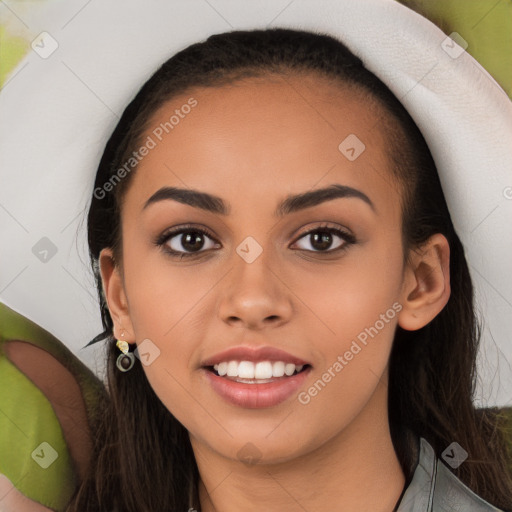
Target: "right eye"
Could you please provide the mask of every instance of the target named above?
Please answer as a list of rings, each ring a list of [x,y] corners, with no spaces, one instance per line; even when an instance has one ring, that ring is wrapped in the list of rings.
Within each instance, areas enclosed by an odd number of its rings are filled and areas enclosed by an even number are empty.
[[[206,249],[214,248],[218,244],[211,233],[204,228],[198,227],[186,227],[186,226],[167,231],[160,236],[156,243],[159,246],[172,257],[178,257],[182,258],[194,255],[204,251],[205,245],[207,245]],[[208,241],[204,239],[211,239],[208,247]]]

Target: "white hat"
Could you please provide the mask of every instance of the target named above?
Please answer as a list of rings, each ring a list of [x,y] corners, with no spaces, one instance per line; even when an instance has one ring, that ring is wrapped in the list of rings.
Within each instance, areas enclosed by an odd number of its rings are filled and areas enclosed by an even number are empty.
[[[0,300],[52,332],[94,370],[102,372],[103,352],[101,346],[80,349],[102,330],[94,282],[89,268],[84,221],[97,167],[105,143],[130,99],[158,66],[176,52],[215,33],[245,29],[284,27],[325,32],[343,41],[399,98],[420,128],[433,154],[454,225],[465,249],[477,292],[477,305],[486,324],[479,367],[486,382],[480,390],[480,402],[491,404],[510,403],[512,384],[512,344],[509,339],[512,328],[512,238],[509,233],[512,217],[512,103],[493,79],[465,50],[466,43],[457,33],[448,37],[428,20],[393,0],[296,0],[286,3],[263,1],[237,3],[225,0],[212,3],[167,1],[145,3],[129,0],[120,3],[71,1],[49,3],[46,11],[24,13],[23,21],[35,35],[31,51],[11,75],[0,94],[0,223],[2,235],[0,246]],[[498,377],[492,382],[499,352],[503,352]]]

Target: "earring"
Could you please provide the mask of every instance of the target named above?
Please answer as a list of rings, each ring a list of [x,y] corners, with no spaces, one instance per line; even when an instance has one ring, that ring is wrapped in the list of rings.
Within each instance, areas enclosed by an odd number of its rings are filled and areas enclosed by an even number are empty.
[[[116,363],[117,368],[122,372],[126,372],[132,369],[135,362],[135,358],[133,354],[129,352],[129,346],[127,342],[123,340],[117,340],[116,345],[122,353],[118,357]],[[121,336],[124,337],[124,332]]]

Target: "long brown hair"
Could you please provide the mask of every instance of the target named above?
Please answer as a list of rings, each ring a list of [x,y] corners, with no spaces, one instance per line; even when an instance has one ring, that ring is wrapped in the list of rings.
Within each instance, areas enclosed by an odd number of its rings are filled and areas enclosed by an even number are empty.
[[[469,453],[469,458],[454,471],[459,478],[484,499],[503,509],[512,508],[512,480],[507,467],[506,451],[496,410],[476,410],[473,403],[476,374],[476,359],[480,336],[473,304],[473,288],[463,247],[453,227],[433,159],[424,138],[403,106],[391,92],[345,45],[328,35],[287,29],[270,29],[232,32],[214,35],[181,51],[165,62],[144,85],[125,110],[106,146],[96,174],[95,189],[107,183],[140,144],[151,116],[163,103],[193,87],[217,87],[248,77],[315,73],[351,89],[384,107],[387,115],[377,121],[389,141],[390,175],[401,185],[402,196],[404,255],[436,233],[445,234],[450,246],[451,298],[442,312],[424,328],[411,332],[397,328],[390,360],[389,395],[389,419],[393,442],[406,477],[410,479],[413,457],[403,440],[405,430],[423,437],[433,446],[437,456],[455,440]],[[131,371],[122,374],[114,365],[118,353],[113,336],[113,323],[104,297],[98,267],[99,253],[104,248],[113,248],[116,261],[122,261],[120,211],[122,200],[134,170],[104,197],[93,194],[88,216],[88,238],[91,260],[97,283],[104,331],[93,342],[106,338],[108,399],[102,405],[101,422],[95,426],[94,451],[88,475],[77,490],[67,512],[108,511],[151,511],[200,509],[198,494],[198,472],[187,431],[162,404],[149,384],[139,360]]]

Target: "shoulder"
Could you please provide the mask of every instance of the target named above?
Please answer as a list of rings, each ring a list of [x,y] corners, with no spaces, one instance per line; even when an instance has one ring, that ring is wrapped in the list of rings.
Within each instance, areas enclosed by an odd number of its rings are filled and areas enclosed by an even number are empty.
[[[484,500],[465,485],[442,461],[437,458],[433,449],[423,437],[419,439],[418,462],[411,481],[406,490],[396,512],[503,512]]]
[[[437,459],[436,464],[436,470],[435,487],[433,497],[433,512],[455,511],[482,512],[498,512],[500,510],[484,500],[470,489],[451,472],[443,462]]]

